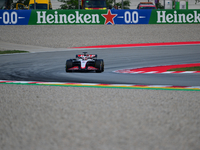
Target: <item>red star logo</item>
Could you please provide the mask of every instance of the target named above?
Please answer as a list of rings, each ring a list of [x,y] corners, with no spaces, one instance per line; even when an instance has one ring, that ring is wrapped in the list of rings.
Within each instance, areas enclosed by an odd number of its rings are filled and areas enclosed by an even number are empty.
[[[118,15],[116,14],[111,14],[111,13],[110,9],[109,9],[107,14],[102,14],[102,16],[106,19],[104,24],[106,24],[110,22],[111,24],[115,24],[113,19]]]

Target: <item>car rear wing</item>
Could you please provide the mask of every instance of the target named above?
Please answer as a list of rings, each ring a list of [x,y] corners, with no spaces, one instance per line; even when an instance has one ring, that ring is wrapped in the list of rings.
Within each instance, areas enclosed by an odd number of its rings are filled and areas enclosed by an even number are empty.
[[[96,59],[97,58],[97,54],[88,54],[86,55],[82,54],[78,54],[77,53],[76,58],[81,58],[85,56],[89,57],[87,58]]]

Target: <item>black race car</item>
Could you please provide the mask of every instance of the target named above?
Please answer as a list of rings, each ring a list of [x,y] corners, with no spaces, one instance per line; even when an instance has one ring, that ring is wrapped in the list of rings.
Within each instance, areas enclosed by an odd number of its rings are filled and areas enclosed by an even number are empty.
[[[76,55],[76,59],[72,59],[66,60],[66,72],[79,71],[97,71],[95,72],[100,73],[104,71],[104,63],[103,59],[97,59],[97,55],[95,54],[87,54],[87,52],[83,52],[83,54],[80,54]]]

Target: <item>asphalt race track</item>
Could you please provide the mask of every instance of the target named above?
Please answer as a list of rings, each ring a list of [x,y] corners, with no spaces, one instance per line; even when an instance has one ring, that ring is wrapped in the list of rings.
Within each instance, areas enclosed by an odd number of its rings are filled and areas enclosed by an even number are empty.
[[[134,68],[156,66],[193,63],[199,63],[200,49],[200,45],[186,45],[182,46],[163,46],[143,47],[121,48],[99,49],[70,50],[66,51],[55,52],[51,52],[33,53],[23,54],[1,55],[0,58],[0,80],[34,81],[60,82],[91,83],[121,84],[128,84],[151,85],[163,85],[186,86],[200,86],[200,79],[199,74],[121,74],[112,72],[121,69]],[[99,59],[104,59],[105,67],[105,71],[102,73],[89,72],[87,73],[77,72],[79,73],[65,73],[65,63],[66,59],[75,58],[75,55],[83,52],[84,51],[93,54],[97,54]]]

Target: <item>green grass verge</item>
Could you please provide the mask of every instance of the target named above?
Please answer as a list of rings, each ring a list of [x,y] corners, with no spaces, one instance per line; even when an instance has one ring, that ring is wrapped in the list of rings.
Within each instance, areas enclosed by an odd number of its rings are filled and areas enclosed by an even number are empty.
[[[16,50],[7,50],[3,51],[0,51],[0,54],[7,54],[20,53],[30,53],[28,51]]]
[[[113,87],[105,86],[95,86],[79,85],[68,85],[62,84],[64,85],[50,84],[38,84],[32,83],[34,84],[28,83],[17,83],[9,82],[1,83],[0,81],[0,85],[3,84],[19,85],[31,85],[36,86],[34,85],[39,86],[53,86],[68,87],[76,87],[91,88],[108,88],[115,89],[113,88],[120,89],[134,89],[149,90],[169,90],[184,91],[200,91],[200,89],[198,88],[187,88],[181,87],[183,88],[179,87],[142,87],[144,86],[138,87],[119,87],[121,86],[117,87],[117,86],[115,87],[111,86]]]
[[[195,66],[197,67],[189,67],[181,68],[177,68],[166,70],[169,71],[200,71],[200,66]]]

